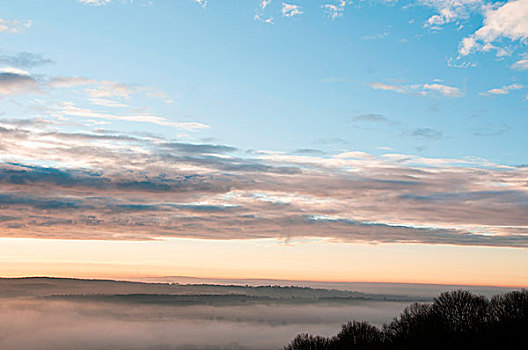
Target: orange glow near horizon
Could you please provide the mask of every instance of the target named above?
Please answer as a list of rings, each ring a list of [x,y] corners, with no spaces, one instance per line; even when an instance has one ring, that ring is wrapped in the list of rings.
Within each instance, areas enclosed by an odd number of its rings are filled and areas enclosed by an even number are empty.
[[[258,240],[230,240],[170,239],[158,241],[89,241],[0,238],[0,277],[45,276],[87,278],[129,278],[179,276],[222,279],[266,279],[341,282],[376,282],[479,285],[518,287],[528,287],[528,269],[526,265],[528,254],[527,249],[450,246],[443,245],[395,244],[334,243],[316,239],[288,242],[270,239]]]

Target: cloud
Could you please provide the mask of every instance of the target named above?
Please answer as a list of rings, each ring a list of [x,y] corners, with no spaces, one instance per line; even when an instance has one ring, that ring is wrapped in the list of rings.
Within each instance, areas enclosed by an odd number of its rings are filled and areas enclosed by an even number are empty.
[[[305,148],[301,149],[297,149],[294,151],[293,152],[294,154],[309,155],[325,155],[326,153],[320,150],[309,148]]]
[[[41,65],[53,63],[51,59],[46,58],[41,55],[27,52],[22,52],[15,55],[0,55],[0,63],[5,64],[16,67],[30,68]]]
[[[504,95],[508,94],[512,91],[522,89],[525,87],[523,85],[516,83],[512,83],[514,84],[507,85],[500,88],[495,88],[487,90],[487,92],[481,93],[479,94],[482,95]]]
[[[334,156],[335,158],[346,159],[354,158],[359,159],[374,159],[373,156],[367,153],[359,151],[352,151],[350,152],[345,152]]]
[[[434,8],[438,13],[428,18],[424,26],[439,30],[442,25],[467,19],[473,11],[480,9],[484,2],[483,0],[417,0],[420,4]]]
[[[302,11],[300,6],[294,4],[290,4],[282,2],[282,8],[281,12],[284,17],[292,17],[297,16],[303,14],[303,11]]]
[[[11,95],[25,93],[40,93],[39,83],[27,72],[16,68],[4,68],[0,70],[0,95]]]
[[[347,0],[339,0],[334,4],[323,4],[322,7],[324,10],[326,15],[333,20],[339,17],[342,17],[345,8],[347,4]]]
[[[435,91],[445,96],[452,97],[461,97],[463,94],[460,88],[443,85],[443,84],[434,83],[432,84],[425,84],[422,86],[423,90]]]
[[[151,115],[122,115],[106,113],[78,107],[71,103],[63,103],[58,109],[57,114],[64,116],[73,116],[87,118],[115,120],[129,121],[147,123],[151,123],[164,126],[169,126],[191,131],[196,131],[196,130],[209,128],[209,126],[205,124],[196,122],[172,122],[162,117]]]
[[[208,0],[194,0],[195,4],[196,3],[203,8],[207,7]]]
[[[387,32],[383,32],[383,33],[372,34],[370,35],[366,35],[362,37],[361,36],[361,40],[377,40],[382,39],[388,36],[388,34]]]
[[[460,88],[449,86],[437,83],[424,84],[402,85],[391,85],[379,82],[375,82],[370,84],[371,87],[378,90],[382,90],[391,91],[403,94],[425,95],[429,95],[432,93],[440,94],[441,95],[454,98],[463,96],[463,92]]]
[[[233,147],[222,145],[199,144],[179,143],[174,143],[172,142],[164,144],[164,147],[166,147],[180,151],[186,153],[214,154],[232,153],[238,150]]]
[[[0,194],[0,207],[7,205],[10,206],[22,206],[26,207],[29,206],[36,209],[42,209],[47,210],[51,209],[55,210],[77,208],[79,203],[76,201],[68,200],[64,198],[60,199],[40,198],[19,196],[7,194]]]
[[[64,88],[68,89],[80,87],[84,87],[84,93],[89,97],[88,100],[100,106],[113,107],[127,107],[123,103],[109,99],[114,98],[128,100],[133,95],[138,94],[142,94],[147,97],[161,99],[168,105],[172,104],[174,100],[170,95],[158,89],[145,86],[124,83],[120,82],[104,80],[99,80],[75,76],[55,76],[47,82],[47,86],[53,88]]]
[[[371,87],[375,89],[380,90],[392,91],[400,93],[408,93],[409,89],[407,87],[403,86],[392,85],[376,82],[370,84]]]
[[[48,85],[55,88],[70,88],[80,86],[84,86],[93,84],[97,82],[97,81],[93,79],[89,79],[81,77],[72,77],[62,76],[58,76],[53,78],[49,81]]]
[[[267,6],[271,3],[271,0],[262,0],[260,4],[260,8],[263,10],[265,10]]]
[[[502,124],[499,125],[493,126],[483,126],[473,132],[473,135],[480,137],[493,137],[502,135],[509,131],[511,129],[508,125]]]
[[[78,0],[79,2],[79,3],[87,5],[96,6],[100,6],[108,4],[112,1],[110,0]]]
[[[528,38],[528,0],[512,0],[505,3],[500,3],[496,6],[490,5],[485,8],[483,26],[469,36],[464,38],[459,46],[459,51],[460,55],[464,56],[476,51],[484,51],[497,50],[497,55],[504,55],[508,54],[507,50],[495,44],[505,39],[512,41],[525,40]]]
[[[86,88],[84,90],[88,96],[95,99],[99,99],[113,97],[119,97],[127,99],[129,98],[131,94],[135,93],[141,90],[147,90],[147,88],[125,84],[113,81],[91,79],[80,77],[56,76],[49,81],[48,86],[56,88],[72,88],[80,86],[92,86]]]
[[[523,70],[528,70],[528,59],[521,59],[514,63],[511,67],[512,69]]]
[[[0,33],[6,33],[19,34],[32,27],[32,21],[7,20],[3,19],[0,18]]]
[[[379,114],[371,113],[367,113],[369,114],[363,114],[355,116],[351,119],[355,122],[371,122],[376,123],[393,124],[393,122],[388,119],[384,116]]]
[[[266,10],[269,6],[271,4],[271,0],[262,0],[259,5],[254,16],[254,19],[261,22],[269,24],[273,24],[273,17],[266,15]]]
[[[120,102],[107,99],[99,98],[90,98],[89,100],[92,104],[101,106],[105,107],[120,108],[125,108],[129,107],[129,106]]]
[[[264,23],[273,24],[273,17],[267,17],[269,18],[263,17],[263,16],[259,14],[255,14],[254,19],[256,20]]]
[[[443,134],[441,131],[435,129],[429,128],[416,128],[418,129],[408,130],[404,132],[404,135],[408,135],[414,137],[425,139],[431,139],[435,140],[441,138]]]
[[[451,68],[466,69],[464,68],[475,67],[477,66],[477,63],[473,62],[463,61],[459,61],[457,57],[457,59],[455,59],[452,57],[450,57],[447,62],[447,66]]]
[[[118,82],[108,81],[98,81],[96,88],[88,88],[84,91],[91,97],[96,98],[119,97],[128,99],[133,92],[134,94],[135,90],[134,87],[123,84]]]
[[[33,127],[38,120],[0,120],[0,186],[2,190],[0,209],[9,220],[0,220],[0,235],[8,237],[43,237],[69,239],[139,240],[175,237],[218,239],[239,239],[317,237],[332,241],[528,247],[528,192],[525,187],[528,168],[505,166],[478,159],[453,159],[427,158],[403,154],[385,154],[378,156],[352,149],[334,155],[308,150],[292,153],[246,152],[227,145],[217,144],[193,144],[151,136],[145,137],[115,133],[73,132],[60,131],[55,124]],[[441,137],[441,131],[423,128],[406,131],[408,136],[429,139]]]

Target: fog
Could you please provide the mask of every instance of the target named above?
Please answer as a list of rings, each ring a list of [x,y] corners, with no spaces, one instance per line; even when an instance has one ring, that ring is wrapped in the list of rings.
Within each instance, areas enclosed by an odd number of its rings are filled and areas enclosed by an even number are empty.
[[[341,324],[349,320],[365,320],[378,325],[393,318],[409,303],[402,302],[362,301],[352,304],[323,304],[293,305],[281,304],[218,306],[202,305],[186,306],[127,304],[87,301],[74,302],[48,299],[16,298],[12,299],[0,299],[0,349],[5,350],[33,349],[38,350],[61,350],[132,349],[279,349],[290,341],[296,334],[304,332],[329,336],[337,332]]]

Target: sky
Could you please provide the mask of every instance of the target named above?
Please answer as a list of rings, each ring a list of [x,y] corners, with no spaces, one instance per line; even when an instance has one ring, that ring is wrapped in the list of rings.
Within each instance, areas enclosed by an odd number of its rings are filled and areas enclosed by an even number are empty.
[[[136,277],[187,276],[210,278],[267,278],[301,280],[476,284],[528,287],[528,49],[528,0],[493,1],[479,0],[305,0],[285,1],[153,0],[0,0],[0,276]]]

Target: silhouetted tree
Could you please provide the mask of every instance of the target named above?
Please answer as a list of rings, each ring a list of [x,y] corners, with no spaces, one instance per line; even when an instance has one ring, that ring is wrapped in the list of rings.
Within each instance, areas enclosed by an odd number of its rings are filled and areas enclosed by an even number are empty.
[[[414,303],[404,309],[398,318],[393,319],[393,321],[383,326],[385,341],[394,344],[420,344],[426,341],[430,341],[438,331],[438,326],[439,322],[436,320],[432,311],[432,306],[428,304],[424,304]]]
[[[343,325],[341,331],[333,338],[316,337],[305,334],[298,335],[284,350],[318,350],[393,349],[409,350],[414,349],[520,349],[528,348],[525,338],[528,329],[528,290],[511,292],[493,297],[490,302],[483,296],[475,295],[463,289],[440,294],[431,304],[413,304],[405,308],[399,316],[383,326],[382,330],[365,322],[352,321]]]
[[[382,344],[383,339],[382,332],[376,327],[365,322],[352,321],[342,325],[342,329],[334,338],[332,343],[333,349],[372,349]]]
[[[472,294],[471,292],[464,290],[455,290],[457,291],[445,292],[434,299],[431,310],[434,316],[433,319],[438,320],[443,331],[449,334],[476,333],[484,328],[487,322],[488,308],[488,301],[486,297]]]
[[[331,340],[327,338],[319,336],[314,336],[307,334],[303,333],[296,336],[290,344],[283,348],[285,350],[329,350],[330,348]]]
[[[528,290],[514,291],[501,295],[494,296],[490,301],[489,310],[489,329],[491,341],[496,347],[500,346],[504,348],[513,348],[519,344],[526,342],[526,333],[528,330]]]
[[[512,321],[528,321],[528,290],[524,289],[520,291],[514,291],[492,297],[489,308],[490,320],[493,323],[508,323]]]

